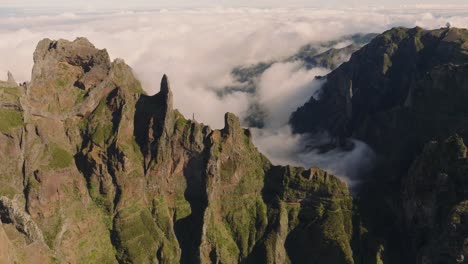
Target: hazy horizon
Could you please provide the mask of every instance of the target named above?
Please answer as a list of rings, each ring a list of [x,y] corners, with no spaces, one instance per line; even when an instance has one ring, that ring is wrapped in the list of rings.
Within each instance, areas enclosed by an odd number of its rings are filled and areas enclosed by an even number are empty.
[[[78,2],[74,1],[45,0],[39,2],[34,0],[0,0],[0,10],[3,8],[24,8],[28,9],[33,8],[45,8],[66,9],[73,8],[79,10],[104,10],[127,9],[162,8],[182,8],[205,7],[243,7],[266,8],[299,7],[330,8],[362,8],[369,7],[394,8],[411,6],[415,6],[433,8],[450,8],[450,6],[468,6],[468,3],[464,0],[450,0],[446,1],[436,0],[427,0],[423,1],[419,0],[357,0],[359,1],[351,0],[290,0],[286,2],[278,0],[259,0],[255,1],[241,0],[236,1],[230,0],[197,0],[193,1],[171,0],[161,0],[157,1],[139,0],[132,1],[118,0],[111,1],[107,0],[102,1],[84,0]]]

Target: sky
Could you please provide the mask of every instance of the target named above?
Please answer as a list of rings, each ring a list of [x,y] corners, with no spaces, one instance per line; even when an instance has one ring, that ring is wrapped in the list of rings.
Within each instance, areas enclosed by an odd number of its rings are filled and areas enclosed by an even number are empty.
[[[372,6],[383,7],[391,7],[413,5],[437,5],[441,6],[454,5],[467,5],[466,0],[290,0],[286,1],[282,0],[192,0],[160,0],[156,1],[142,0],[134,0],[130,1],[126,0],[83,0],[79,1],[51,0],[0,0],[0,4],[3,8],[10,7],[20,7],[24,8],[41,7],[52,7],[96,9],[136,8],[162,8],[185,7],[211,7],[215,6],[232,7],[303,7],[331,7],[335,8]]]
[[[280,61],[297,52],[304,45],[322,43],[356,33],[379,33],[397,26],[413,27],[418,26],[429,29],[444,27],[448,21],[455,27],[468,27],[468,6],[439,5],[442,1],[424,1],[424,5],[415,5],[421,1],[399,1],[412,7],[383,7],[392,1],[371,1],[382,6],[377,7],[365,6],[365,1],[326,0],[314,1],[282,1],[236,1],[236,5],[229,6],[227,1],[190,1],[190,5],[175,1],[157,2],[150,7],[146,1],[132,2],[134,7],[128,6],[129,1],[96,1],[14,0],[0,0],[0,79],[5,79],[9,69],[19,81],[29,81],[33,64],[32,55],[38,42],[44,38],[73,40],[77,37],[86,37],[98,48],[107,50],[111,59],[122,58],[133,68],[135,74],[141,81],[144,89],[150,94],[158,92],[160,79],[163,74],[168,74],[174,96],[174,106],[189,118],[194,112],[198,120],[215,128],[222,128],[224,112],[232,112],[242,118],[247,115],[249,104],[253,97],[264,106],[267,113],[265,129],[253,129],[255,145],[276,164],[289,164],[306,167],[319,166],[351,182],[356,181],[356,175],[364,168],[368,168],[373,158],[373,151],[363,142],[355,141],[356,147],[352,152],[333,151],[323,154],[303,149],[312,141],[323,142],[328,139],[327,135],[293,135],[288,124],[289,115],[318,91],[323,83],[314,78],[318,75],[326,75],[330,70],[321,68],[306,69],[296,62]],[[225,86],[238,85],[231,74],[233,67],[277,60],[273,66],[257,78],[258,92],[254,95],[239,91],[221,98],[216,93]],[[45,7],[57,5],[61,2],[69,6],[54,9]],[[83,9],[76,9],[71,6],[79,1]],[[364,6],[351,8],[342,6],[343,4]],[[325,2],[329,7],[316,7]],[[464,2],[454,0],[452,4]]]

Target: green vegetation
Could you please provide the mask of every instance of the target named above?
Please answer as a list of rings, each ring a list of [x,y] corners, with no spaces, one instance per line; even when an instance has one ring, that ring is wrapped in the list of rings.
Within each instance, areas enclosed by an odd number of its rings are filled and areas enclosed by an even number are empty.
[[[157,254],[148,254],[148,252],[155,252],[160,251],[160,253],[168,263],[177,262],[179,257],[178,250],[178,246],[176,239],[171,230],[171,221],[169,217],[166,203],[162,197],[158,201],[154,201],[154,215],[152,215],[149,209],[136,203],[127,207],[119,212],[114,221],[114,226],[119,238],[120,244],[117,248],[118,253],[118,257],[122,262],[126,263],[130,261],[134,263],[154,263]]]
[[[386,52],[383,56],[383,66],[382,73],[385,74],[386,74],[388,70],[392,67],[392,62],[390,57]]]
[[[92,135],[92,138],[93,142],[101,146],[105,146],[107,139],[109,139],[112,134],[112,127],[113,129],[112,123],[108,122],[107,123],[99,124],[96,128],[96,129]]]
[[[54,144],[50,144],[52,145],[49,145],[48,152],[50,156],[49,167],[52,169],[61,169],[66,168],[73,164],[73,156],[67,151],[61,148]]]
[[[213,247],[211,255],[215,255],[217,260],[218,258],[221,263],[237,263],[239,254],[240,254],[239,250],[229,231],[226,228],[224,224],[211,219],[206,231],[206,235],[209,242]]]
[[[107,141],[112,135],[113,130],[112,117],[111,113],[106,104],[106,100],[102,100],[96,109],[93,113],[92,121],[88,124],[89,128],[92,132],[92,141],[99,146],[104,147]]]
[[[18,194],[18,191],[14,188],[9,185],[1,185],[0,188],[0,196],[5,196],[10,199],[13,199],[16,194]]]
[[[7,132],[5,133],[11,132],[12,129],[22,126],[24,122],[22,112],[16,110],[4,109],[0,109],[0,131],[3,132]]]
[[[3,101],[17,101],[21,95],[21,93],[20,88],[16,87],[0,87],[0,99]]]
[[[236,199],[237,203],[233,201],[227,204],[230,206],[224,206],[224,210],[226,211],[226,225],[235,241],[239,249],[241,257],[246,258],[257,242],[263,235],[266,229],[268,223],[267,214],[267,206],[259,196],[255,196],[253,197]],[[224,199],[221,203],[227,203]]]
[[[60,78],[56,80],[56,86],[60,88],[65,88],[69,82],[69,79],[67,78],[64,79]]]
[[[419,33],[416,37],[415,35],[414,41],[417,53],[418,52],[419,52],[424,49],[424,45],[421,40],[421,34]]]
[[[55,216],[51,219],[49,219],[49,223],[47,227],[44,231],[43,233],[44,235],[44,239],[49,248],[55,248],[55,247],[54,243],[57,236],[61,230],[62,229],[63,221],[58,208],[56,208],[56,212]]]
[[[190,204],[185,198],[181,197],[180,198],[176,200],[175,216],[175,221],[188,217],[192,212]]]
[[[149,252],[155,252],[157,244],[153,237],[157,232],[155,224],[151,219],[151,215],[147,210],[136,205],[134,205],[120,211],[115,220],[114,224],[121,243],[120,247],[118,248],[119,258],[123,260],[127,259],[139,263],[150,263],[153,256],[146,253]]]
[[[61,70],[67,71],[69,68],[70,67],[69,64],[65,63],[60,63],[60,66]]]
[[[87,94],[87,92],[83,90],[76,88],[72,89],[71,88],[71,92],[75,95],[73,96],[77,99],[75,99],[75,105],[81,104],[86,98]]]

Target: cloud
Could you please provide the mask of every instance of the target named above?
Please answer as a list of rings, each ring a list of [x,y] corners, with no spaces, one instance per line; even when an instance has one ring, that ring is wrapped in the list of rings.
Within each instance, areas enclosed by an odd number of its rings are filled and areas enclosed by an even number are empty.
[[[290,114],[300,106],[307,102],[310,97],[314,95],[320,88],[324,81],[314,79],[317,76],[322,76],[327,74],[329,70],[321,68],[315,68],[311,70],[307,70],[298,62],[288,62],[286,63],[276,63],[263,73],[259,81],[258,90],[257,94],[259,98],[259,102],[266,111],[265,126],[268,129],[276,129],[285,126],[288,122]]]
[[[263,153],[269,157],[273,164],[282,165],[290,164],[296,166],[301,166],[307,168],[315,166],[326,170],[335,175],[339,176],[347,182],[350,187],[354,187],[359,184],[363,173],[372,168],[376,156],[372,149],[362,141],[351,140],[355,147],[350,151],[345,151],[338,148],[334,148],[325,152],[320,152],[319,147],[325,144],[330,143],[331,139],[327,134],[307,135],[292,134],[290,127],[286,125],[278,129],[251,129],[254,137],[254,143],[261,149]]]
[[[11,70],[19,82],[29,80],[32,66],[32,54],[38,41],[43,38],[60,39],[73,39],[79,36],[85,36],[99,48],[106,48],[112,58],[124,58],[134,69],[149,94],[157,92],[162,73],[168,74],[174,94],[175,105],[186,117],[195,114],[197,120],[220,129],[223,125],[223,113],[230,111],[242,116],[247,114],[252,95],[241,92],[235,92],[221,98],[215,94],[218,88],[236,84],[230,73],[235,66],[252,64],[264,61],[279,61],[291,55],[305,44],[334,40],[342,36],[357,33],[381,32],[393,26],[399,26],[435,28],[444,26],[448,20],[455,27],[468,27],[468,11],[451,8],[443,9],[419,8],[391,9],[371,8],[357,9],[283,8],[236,8],[219,7],[215,8],[202,8],[138,10],[121,10],[114,12],[77,11],[54,14],[40,11],[0,13],[0,76]],[[320,88],[321,82],[314,79],[315,75],[325,75],[327,70],[318,68],[307,71],[294,62],[275,63],[259,77],[256,99],[266,110],[265,130],[255,130],[255,140],[260,150],[266,153],[277,164],[290,163],[307,167],[317,164],[343,176],[350,177],[351,165],[359,163],[359,157],[373,156],[362,142],[355,142],[357,147],[351,153],[331,152],[324,154],[303,149],[303,145],[310,140],[310,136],[292,135],[286,123],[290,113],[303,103]],[[337,43],[338,48],[350,43]]]

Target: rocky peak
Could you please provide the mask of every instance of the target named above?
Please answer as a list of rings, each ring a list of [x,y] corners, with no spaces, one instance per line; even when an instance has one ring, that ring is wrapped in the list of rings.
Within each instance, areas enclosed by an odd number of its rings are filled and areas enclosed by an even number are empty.
[[[72,86],[85,90],[97,86],[107,75],[111,66],[109,55],[105,49],[102,50],[98,49],[85,38],[78,38],[72,42],[65,40],[54,41],[49,39],[45,39],[39,42],[34,53],[34,64],[31,83],[33,84],[40,83],[48,79],[62,75],[66,75],[67,72],[73,73],[69,78],[75,77],[76,79]],[[56,65],[53,67],[49,66]]]
[[[170,87],[170,83],[167,75],[165,74],[164,74],[161,80],[160,89],[160,93],[165,99],[165,103],[169,112],[170,109],[172,112],[173,108],[173,97],[172,92]]]
[[[7,82],[10,83],[15,83],[16,85],[16,82],[14,78],[12,73],[9,71],[8,70],[7,77]]]
[[[13,87],[17,87],[18,85],[15,80],[12,73],[9,70],[7,73],[7,81],[0,81],[0,88],[4,88],[8,87],[12,88]]]
[[[224,119],[225,125],[223,129],[223,132],[230,135],[236,134],[240,132],[242,128],[241,127],[239,118],[234,114],[229,112],[225,114]]]
[[[62,119],[69,115],[84,115],[95,107],[102,95],[117,87],[124,92],[125,96],[134,93],[140,94],[144,93],[139,82],[135,77],[131,68],[121,59],[116,59],[111,63],[108,53],[105,49],[98,49],[85,38],[78,38],[73,41],[61,40],[55,41],[48,39],[40,41],[34,53],[34,64],[31,82],[27,89],[28,102],[36,116],[52,116]]]
[[[152,96],[142,95],[139,99],[136,106],[135,121],[135,134],[136,140],[142,149],[145,159],[145,169],[148,169],[150,163],[158,154],[158,148],[165,148],[164,144],[168,141],[173,132],[175,119],[175,112],[173,108],[173,96],[170,87],[167,75],[163,75],[160,85],[160,92]],[[156,144],[160,147],[155,148]]]
[[[170,86],[168,78],[166,74],[164,74],[161,80],[160,91],[163,93],[167,94],[171,92],[170,90]]]

